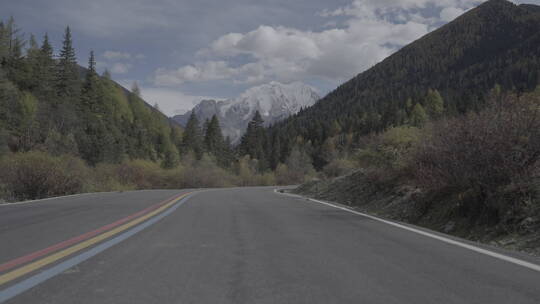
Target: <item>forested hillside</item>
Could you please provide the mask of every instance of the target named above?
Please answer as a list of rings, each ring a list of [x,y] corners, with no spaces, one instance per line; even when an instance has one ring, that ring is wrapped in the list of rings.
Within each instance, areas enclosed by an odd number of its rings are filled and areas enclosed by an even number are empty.
[[[314,106],[269,130],[270,138],[281,145],[292,142],[295,150],[305,151],[321,171],[321,179],[305,183],[296,192],[353,206],[366,212],[427,227],[467,238],[540,254],[540,74],[540,7],[532,5],[517,6],[504,0],[491,0],[470,11],[453,22],[407,46],[379,64],[341,86]],[[280,148],[281,158],[288,153],[287,149]]]
[[[428,164],[438,153],[427,153],[422,163],[416,147],[430,144],[432,136],[445,127],[453,119],[469,119],[473,114],[499,107],[503,100],[526,100],[516,108],[536,110],[538,92],[529,95],[540,82],[540,8],[533,5],[516,5],[504,0],[490,0],[448,24],[405,47],[372,68],[345,83],[311,107],[269,128],[265,128],[262,116],[257,111],[236,148],[224,135],[217,115],[201,122],[192,114],[184,130],[142,100],[136,86],[129,92],[110,79],[110,74],[97,75],[93,53],[89,54],[86,69],[77,64],[70,29],[66,29],[62,47],[55,52],[46,35],[38,44],[34,36],[24,36],[11,19],[0,25],[0,195],[10,200],[40,197],[78,192],[126,189],[237,186],[283,184],[298,184],[316,177],[331,178],[374,165],[393,178],[407,176],[421,184],[428,179],[423,174],[452,160],[441,160],[442,164]],[[493,142],[494,147],[480,146],[476,154],[484,154],[483,149],[502,153],[465,169],[488,166],[491,162],[502,163],[498,159],[517,159],[512,149],[518,149],[521,156],[530,158],[501,169],[502,177],[494,185],[473,184],[471,193],[483,203],[500,187],[513,183],[512,176],[522,176],[528,185],[535,169],[524,173],[517,169],[536,165],[537,154],[530,149],[537,135],[532,128],[524,126],[523,136],[515,139],[515,148],[492,148],[504,143]],[[449,174],[460,175],[454,171],[440,173],[441,182]],[[477,144],[481,137],[474,137],[469,144]]]
[[[70,30],[66,29],[62,48],[56,56],[47,36],[39,44],[33,35],[27,41],[11,19],[5,23],[0,23],[0,149],[16,152],[35,150],[43,151],[53,155],[69,154],[79,156],[91,165],[103,162],[113,163],[132,158],[164,162],[164,166],[172,166],[178,159],[178,148],[181,132],[180,127],[170,123],[166,116],[146,104],[136,92],[130,93],[112,80],[107,72],[101,77],[96,73],[94,54],[89,54],[88,69],[81,68],[77,63]]]
[[[278,173],[271,172],[265,159],[259,160],[233,149],[230,142],[223,135],[217,116],[201,122],[193,115],[184,131],[181,127],[144,101],[136,84],[129,91],[112,80],[108,72],[98,75],[93,51],[88,56],[88,63],[85,68],[78,64],[70,28],[66,28],[61,49],[55,52],[46,34],[39,43],[33,35],[27,36],[16,25],[14,19],[10,19],[0,24],[0,202],[38,198],[84,192],[158,188],[185,188],[288,184],[303,182],[307,175],[294,173],[295,164],[302,159],[291,157],[291,171],[283,165]],[[246,138],[252,138],[253,132],[265,135],[262,125],[256,125]],[[307,158],[301,164],[311,168],[311,163]],[[263,146],[254,146],[260,152]]]
[[[307,145],[305,149],[312,157],[316,168],[322,168],[332,160],[327,157],[329,147],[334,147],[339,151],[343,152],[359,141],[362,136],[375,132],[380,132],[391,126],[408,125],[421,125],[428,117],[451,116],[470,111],[476,111],[484,107],[487,93],[496,85],[500,85],[503,91],[511,90],[518,92],[531,91],[538,85],[540,77],[540,11],[536,5],[516,5],[504,0],[491,0],[470,11],[448,24],[407,46],[377,65],[342,85],[322,99],[314,106],[275,126],[269,132],[270,141],[275,145],[279,145],[279,152],[267,151],[268,155],[280,153],[272,158],[286,159],[298,140]],[[444,101],[444,114],[440,108],[440,96]]]

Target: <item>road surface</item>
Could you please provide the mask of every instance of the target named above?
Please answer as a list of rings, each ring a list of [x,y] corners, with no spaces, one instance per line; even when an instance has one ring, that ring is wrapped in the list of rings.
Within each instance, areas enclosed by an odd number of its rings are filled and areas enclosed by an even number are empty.
[[[456,303],[540,303],[540,271],[533,266],[540,264],[538,259],[514,253],[495,251],[516,261],[509,261],[326,205],[303,199],[275,193],[273,188],[238,188],[234,189],[194,191],[144,191],[80,195],[0,207],[0,303],[146,303]]]

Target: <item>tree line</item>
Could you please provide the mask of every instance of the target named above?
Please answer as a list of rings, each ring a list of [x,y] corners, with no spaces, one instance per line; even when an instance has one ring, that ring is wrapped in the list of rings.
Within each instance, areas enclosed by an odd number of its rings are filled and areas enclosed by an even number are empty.
[[[408,45],[373,67],[341,85],[313,106],[273,126],[269,132],[270,140],[280,146],[281,153],[279,159],[286,159],[292,150],[292,146],[300,137],[304,142],[309,143],[314,166],[319,170],[329,163],[325,156],[325,151],[333,137],[339,151],[349,150],[351,144],[357,148],[363,137],[370,134],[383,132],[390,128],[406,124],[421,125],[427,116],[438,117],[438,109],[432,105],[432,99],[441,96],[444,101],[444,115],[454,117],[470,112],[478,112],[485,108],[487,98],[491,89],[498,85],[505,91],[514,91],[520,93],[533,91],[540,82],[540,57],[538,51],[540,36],[537,30],[540,26],[540,16],[537,12],[537,6],[518,6],[507,1],[488,1],[452,22]]]
[[[130,92],[113,82],[107,69],[101,76],[97,73],[94,51],[90,52],[86,69],[78,65],[70,27],[66,28],[61,48],[56,56],[46,33],[39,45],[33,35],[26,41],[12,18],[5,22],[0,22],[0,104],[0,151],[15,153],[34,151],[41,151],[53,156],[71,155],[82,158],[88,165],[94,167],[102,163],[119,164],[126,161],[140,159],[159,163],[163,169],[177,168],[183,161],[193,160],[200,161],[207,156],[215,165],[236,175],[241,175],[242,168],[248,168],[251,175],[275,174],[279,183],[298,183],[315,174],[314,165],[319,169],[344,155],[342,149],[344,143],[352,144],[353,137],[341,138],[339,134],[345,131],[339,120],[331,121],[330,130],[320,129],[326,138],[320,149],[314,142],[286,129],[266,128],[259,112],[254,114],[238,146],[232,147],[229,138],[223,137],[218,118],[214,117],[202,123],[193,113],[184,130],[142,100],[139,88],[135,83]],[[426,97],[417,103],[409,99],[402,115],[401,123],[420,126],[429,119],[441,116],[444,110],[444,101],[437,90],[428,90]],[[374,119],[370,113],[366,119]]]
[[[241,186],[301,183],[307,176],[291,172],[313,172],[310,158],[302,151],[282,161],[278,171],[276,161],[267,155],[270,148],[260,114],[256,114],[239,146],[233,147],[228,138],[224,138],[217,116],[202,123],[193,115],[186,128],[182,128],[142,99],[140,90],[136,82],[129,91],[114,82],[106,69],[100,76],[96,69],[96,59],[93,50],[88,55],[88,62],[84,68],[78,64],[71,30],[66,26],[60,50],[54,49],[46,33],[39,42],[34,35],[25,36],[12,19],[0,21],[0,172],[0,197],[8,200],[29,199],[87,191],[97,191],[123,189]]]
[[[87,69],[78,66],[71,32],[68,26],[65,31],[62,46],[56,56],[46,33],[39,45],[32,34],[27,41],[16,26],[13,17],[6,22],[0,22],[0,143],[4,149],[13,152],[43,151],[53,155],[71,154],[83,158],[89,165],[95,165],[101,162],[117,163],[127,159],[147,159],[162,163],[164,167],[174,166],[179,157],[178,147],[181,140],[181,128],[169,122],[168,118],[145,103],[138,94],[129,92],[111,80],[109,72],[105,71],[102,76],[97,74],[94,53],[90,51]]]

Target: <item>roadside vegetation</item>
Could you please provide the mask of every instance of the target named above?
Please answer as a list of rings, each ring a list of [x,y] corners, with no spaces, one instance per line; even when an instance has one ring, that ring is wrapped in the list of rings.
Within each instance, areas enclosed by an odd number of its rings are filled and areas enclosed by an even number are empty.
[[[238,146],[223,137],[217,116],[202,122],[193,114],[183,129],[142,99],[137,84],[129,92],[114,82],[108,73],[96,74],[93,52],[89,56],[87,69],[77,66],[70,29],[65,30],[63,46],[56,57],[46,35],[39,46],[34,38],[24,39],[12,19],[0,24],[0,200],[13,201],[93,191],[303,184],[297,192],[344,203],[384,216],[419,224],[468,237],[493,238],[515,234],[532,236],[527,242],[540,249],[540,179],[540,89],[534,89],[538,84],[537,11],[502,1],[491,1],[412,44],[341,86],[310,108],[265,129],[261,114],[255,113]],[[480,50],[497,52],[489,56],[474,57]],[[509,38],[527,42],[497,44]]]
[[[332,160],[323,170],[319,180],[307,183],[300,187],[297,192],[350,205],[382,216],[423,225],[446,232],[475,239],[488,240],[498,239],[520,248],[540,248],[540,237],[537,232],[540,227],[540,87],[534,92],[525,94],[503,93],[498,87],[491,91],[486,109],[460,116],[445,117],[442,112],[434,117],[428,115],[422,124],[411,122],[406,125],[391,128],[381,133],[363,137],[345,159]],[[517,236],[525,236],[526,241],[506,240]],[[342,167],[336,163],[346,163]]]
[[[266,134],[260,115],[255,116],[239,148],[232,147],[229,140],[223,137],[217,117],[202,123],[193,115],[185,130],[161,113],[158,108],[150,106],[142,98],[136,82],[129,92],[111,79],[108,71],[98,76],[93,52],[89,53],[87,69],[78,65],[71,31],[66,27],[62,46],[56,55],[46,34],[39,45],[34,35],[25,36],[12,19],[4,22],[0,20],[0,201],[14,201],[92,191],[105,191],[139,189],[187,188],[292,184],[302,183],[314,173],[311,160],[303,150],[297,150],[289,156],[276,161],[271,171],[269,159],[264,157],[267,146],[263,144]]]

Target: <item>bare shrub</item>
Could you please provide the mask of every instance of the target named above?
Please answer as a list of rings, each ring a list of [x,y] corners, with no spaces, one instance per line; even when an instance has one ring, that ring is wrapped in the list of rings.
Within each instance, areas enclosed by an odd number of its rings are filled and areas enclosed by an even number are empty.
[[[351,173],[352,172],[357,168],[357,166],[354,161],[347,159],[337,159],[333,160],[327,165],[323,168],[323,171],[324,175],[328,178],[333,178]]]
[[[153,189],[165,188],[165,183],[162,172],[164,170],[156,163],[145,160],[134,160],[130,161],[127,161],[119,165],[116,170],[116,174],[118,182],[123,185],[134,185],[136,189]]]
[[[205,153],[200,161],[192,162],[185,167],[183,171],[183,182],[182,186],[186,188],[215,187],[226,187],[235,185],[237,180],[235,176],[234,176],[226,170],[218,166],[214,158]]]
[[[41,152],[30,152],[14,154],[4,158],[0,162],[0,181],[4,186],[4,191],[7,192],[8,199],[15,200],[36,199],[51,196],[57,196],[78,193],[85,190],[85,182],[89,174],[89,170],[82,160],[71,156],[53,157]]]
[[[493,97],[491,106],[478,114],[472,113],[468,115],[438,122],[433,126],[430,136],[421,146],[415,157],[415,176],[420,185],[427,190],[460,193],[470,198],[481,208],[486,207],[496,211],[499,215],[509,208],[508,204],[501,205],[499,200],[492,198],[499,192],[510,187],[516,195],[528,192],[530,183],[538,172],[540,153],[540,102],[538,93],[519,97],[514,95],[503,96],[499,95]],[[520,200],[505,200],[510,203]]]
[[[358,151],[356,157],[361,166],[365,168],[375,168],[396,171],[402,170],[410,164],[412,155],[420,142],[422,137],[422,130],[415,127],[405,126],[391,128],[378,136],[370,136],[364,139],[364,143],[363,148]]]

